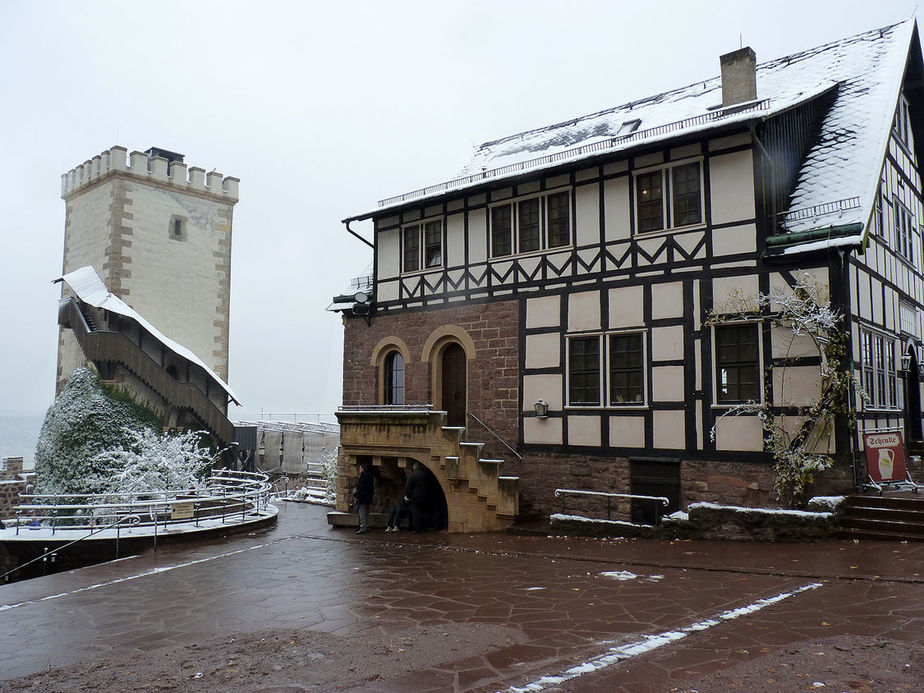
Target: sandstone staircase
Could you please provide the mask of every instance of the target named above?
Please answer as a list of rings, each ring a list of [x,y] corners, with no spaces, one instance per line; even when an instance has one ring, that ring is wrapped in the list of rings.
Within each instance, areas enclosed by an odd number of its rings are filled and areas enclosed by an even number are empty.
[[[499,474],[503,460],[482,458],[484,443],[464,441],[465,428],[445,426],[446,413],[420,407],[399,409],[370,407],[359,410],[342,409],[337,414],[341,429],[340,475],[338,481],[337,508],[341,513],[350,510],[349,492],[351,475],[355,475],[360,458],[371,458],[374,465],[394,464],[398,468],[406,469],[416,461],[421,462],[434,474],[446,498],[449,532],[495,531],[505,529],[513,523],[518,513],[519,495],[519,478]]]
[[[846,497],[837,538],[887,540],[924,541],[924,498],[889,496],[854,495]]]

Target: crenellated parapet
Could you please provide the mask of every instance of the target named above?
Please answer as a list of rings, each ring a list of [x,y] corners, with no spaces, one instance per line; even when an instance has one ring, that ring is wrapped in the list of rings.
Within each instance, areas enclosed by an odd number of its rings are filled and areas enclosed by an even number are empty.
[[[207,173],[203,168],[191,167],[180,161],[171,161],[161,156],[149,156],[146,152],[134,151],[129,155],[126,147],[114,146],[62,175],[61,196],[66,200],[76,193],[99,180],[114,174],[120,174],[173,187],[180,191],[209,194],[236,203],[239,198],[239,179],[213,171]]]

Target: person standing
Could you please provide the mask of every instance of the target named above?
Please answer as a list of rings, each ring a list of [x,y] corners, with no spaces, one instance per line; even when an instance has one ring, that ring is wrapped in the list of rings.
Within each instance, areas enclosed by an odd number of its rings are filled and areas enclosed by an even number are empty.
[[[362,534],[369,532],[369,525],[368,527],[370,507],[373,499],[374,487],[374,479],[371,465],[367,462],[362,464],[361,471],[354,493],[357,511],[359,518],[359,526],[355,533]]]
[[[428,502],[428,485],[427,472],[419,461],[415,461],[412,470],[405,487],[405,497],[409,500],[412,527],[414,532],[418,533],[426,529],[427,520],[426,515],[426,506]]]

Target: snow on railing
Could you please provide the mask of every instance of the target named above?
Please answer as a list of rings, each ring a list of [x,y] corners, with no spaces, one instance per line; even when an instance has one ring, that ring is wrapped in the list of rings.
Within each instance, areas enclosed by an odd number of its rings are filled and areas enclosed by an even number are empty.
[[[855,209],[860,207],[860,198],[855,196],[812,206],[779,213],[780,223],[785,228],[787,224],[809,218],[815,218],[828,214],[841,213],[846,210]]]
[[[769,109],[769,100],[765,99],[748,105],[719,110],[623,135],[617,136],[589,144],[536,158],[523,161],[465,176],[400,195],[380,200],[377,206],[382,207],[423,197],[506,175],[544,166],[553,163],[612,149],[627,143],[658,136],[690,127],[714,122],[728,116]]]

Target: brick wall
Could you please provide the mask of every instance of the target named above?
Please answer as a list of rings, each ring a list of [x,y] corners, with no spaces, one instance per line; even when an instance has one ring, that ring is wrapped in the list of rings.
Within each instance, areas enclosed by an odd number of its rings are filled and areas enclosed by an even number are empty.
[[[22,475],[23,469],[23,457],[9,457],[0,460],[0,519],[12,517],[12,508],[19,503],[19,494],[24,493],[28,482]]]
[[[431,385],[432,374],[430,364],[422,361],[424,345],[428,337],[440,327],[451,325],[464,329],[475,344],[475,358],[468,361],[468,410],[480,418],[515,449],[518,438],[518,408],[519,352],[518,341],[519,301],[511,300],[402,313],[398,315],[374,317],[370,326],[358,318],[345,318],[343,405],[376,404],[378,388],[376,367],[371,364],[373,348],[385,337],[398,337],[407,345],[411,358],[405,365],[405,400],[407,404],[426,404],[434,401]],[[487,432],[470,419],[467,439],[486,443],[485,458],[511,459],[510,453]],[[509,475],[506,465],[502,474]]]

